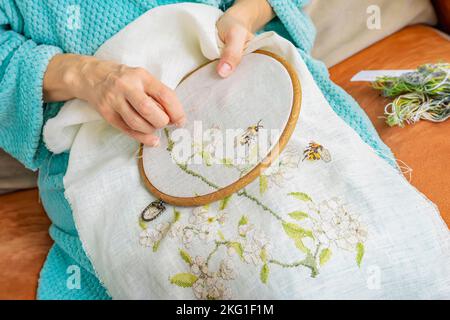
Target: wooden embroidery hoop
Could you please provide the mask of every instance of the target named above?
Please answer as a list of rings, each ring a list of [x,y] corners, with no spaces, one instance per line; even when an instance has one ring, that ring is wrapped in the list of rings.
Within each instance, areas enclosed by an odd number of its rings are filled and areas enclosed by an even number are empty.
[[[284,149],[292,134],[296,126],[300,111],[302,98],[300,81],[294,68],[283,58],[271,52],[263,50],[257,50],[252,53],[262,54],[273,58],[283,65],[287,71],[291,80],[293,89],[293,101],[290,115],[285,127],[278,141],[263,160],[245,175],[236,181],[223,188],[208,194],[191,197],[179,197],[170,195],[160,191],[151,183],[145,173],[143,158],[143,144],[140,145],[138,163],[140,174],[147,189],[157,198],[169,204],[179,206],[202,206],[225,198],[242,189],[257,178],[258,178],[263,171],[268,168]],[[184,77],[180,83],[186,79],[197,70],[215,61],[215,60],[206,63],[195,69]]]

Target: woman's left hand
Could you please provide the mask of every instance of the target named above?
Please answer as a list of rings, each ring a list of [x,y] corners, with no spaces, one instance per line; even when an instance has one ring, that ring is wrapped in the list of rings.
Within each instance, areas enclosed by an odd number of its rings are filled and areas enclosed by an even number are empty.
[[[224,44],[221,57],[217,67],[218,74],[224,78],[230,75],[240,63],[244,51],[249,41],[254,37],[253,33],[263,26],[273,18],[274,14],[267,0],[237,0],[234,5],[225,12],[216,24],[219,37]]]
[[[222,52],[221,58],[217,66],[217,71],[219,75],[225,78],[231,74],[241,61],[242,56],[247,44],[253,37],[253,35],[250,31],[249,27],[240,18],[232,15],[229,10],[219,19],[217,23],[218,35],[220,39],[225,45]]]

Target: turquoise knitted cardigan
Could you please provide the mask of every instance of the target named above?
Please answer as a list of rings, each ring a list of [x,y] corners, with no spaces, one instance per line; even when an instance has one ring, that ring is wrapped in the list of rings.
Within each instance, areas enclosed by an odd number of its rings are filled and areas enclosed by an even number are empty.
[[[97,279],[92,267],[81,246],[70,207],[64,196],[63,177],[67,168],[69,153],[52,155],[43,144],[41,132],[46,120],[56,115],[62,103],[43,104],[42,87],[43,75],[50,59],[56,54],[64,52],[92,55],[109,38],[146,11],[156,6],[187,1],[175,0],[110,0],[106,1],[72,0],[37,1],[33,0],[0,0],[0,146],[30,169],[39,170],[39,187],[41,200],[52,222],[49,233],[55,242],[50,251],[40,276],[38,298],[43,299],[109,299],[107,292]],[[295,44],[320,88],[336,113],[342,118],[360,135],[363,140],[388,159],[391,155],[389,149],[382,143],[368,118],[351,97],[330,81],[326,68],[322,63],[311,58],[310,53],[315,34],[311,21],[301,10],[308,0],[269,0],[277,16],[264,30],[274,30]],[[218,7],[224,10],[232,4],[233,0],[198,0],[192,1]],[[66,285],[78,269],[81,276],[80,288]],[[72,28],[74,15],[78,15],[78,28]]]

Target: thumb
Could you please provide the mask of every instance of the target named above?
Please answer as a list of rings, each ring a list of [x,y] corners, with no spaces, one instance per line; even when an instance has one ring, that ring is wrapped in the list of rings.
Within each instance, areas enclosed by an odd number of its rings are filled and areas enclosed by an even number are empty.
[[[217,66],[217,71],[220,76],[225,78],[229,76],[233,72],[240,62],[242,57],[245,45],[247,40],[247,36],[246,32],[239,31],[241,32],[230,32],[224,40],[225,46],[222,52],[222,55],[219,62]]]

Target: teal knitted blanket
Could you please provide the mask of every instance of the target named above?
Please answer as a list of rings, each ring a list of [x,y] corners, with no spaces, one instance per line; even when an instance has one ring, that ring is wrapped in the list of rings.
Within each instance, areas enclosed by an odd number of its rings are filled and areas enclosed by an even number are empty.
[[[0,146],[34,171],[39,169],[39,188],[42,202],[52,222],[50,233],[55,242],[42,269],[38,291],[38,299],[109,299],[107,292],[99,282],[82,248],[73,219],[71,209],[64,196],[63,178],[66,171],[69,154],[52,155],[42,142],[41,132],[46,120],[56,115],[62,104],[58,103],[44,104],[42,96],[42,81],[48,62],[56,53],[67,52],[92,55],[102,43],[146,11],[156,6],[187,1],[169,0],[150,0],[130,1],[122,0],[100,1],[76,1],[58,0],[47,2],[4,0],[0,2],[0,124]],[[335,112],[360,135],[362,139],[386,159],[391,159],[390,150],[383,144],[366,115],[351,97],[330,81],[325,65],[309,56],[315,33],[311,20],[301,10],[307,0],[269,0],[278,17],[267,25],[264,31],[275,31],[295,44],[318,85]],[[226,9],[234,2],[227,0],[196,0],[191,2],[203,3]],[[73,275],[81,278],[78,286],[69,285]]]

